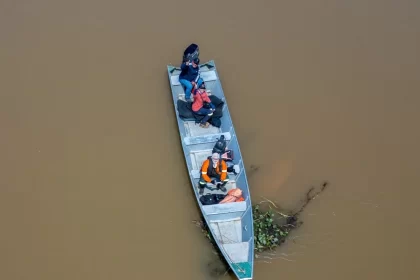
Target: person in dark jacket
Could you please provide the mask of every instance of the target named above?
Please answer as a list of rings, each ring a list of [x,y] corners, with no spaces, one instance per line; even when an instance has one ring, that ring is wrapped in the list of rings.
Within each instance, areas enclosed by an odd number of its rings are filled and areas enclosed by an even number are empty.
[[[188,61],[185,62],[181,64],[181,72],[179,76],[179,81],[185,88],[185,100],[188,101],[191,99],[191,93],[197,82],[197,88],[199,88],[203,82],[204,81],[200,78],[196,81],[197,78],[199,73],[199,62],[200,62],[199,58],[195,58],[192,62]]]

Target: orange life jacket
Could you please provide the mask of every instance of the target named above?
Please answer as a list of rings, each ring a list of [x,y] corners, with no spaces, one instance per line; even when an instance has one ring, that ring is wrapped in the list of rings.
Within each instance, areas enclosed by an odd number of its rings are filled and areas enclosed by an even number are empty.
[[[207,183],[211,182],[211,178],[207,175],[209,174],[216,173],[220,176],[220,181],[224,181],[226,179],[227,175],[227,166],[225,161],[221,159],[219,159],[219,161],[216,167],[217,168],[213,168],[212,160],[209,156],[207,160],[203,162],[203,164],[201,168],[201,174],[203,178]]]
[[[223,200],[219,202],[219,204],[223,203],[227,203],[236,202],[244,201],[244,199],[242,196],[242,190],[238,188],[236,188],[228,191],[227,195]]]

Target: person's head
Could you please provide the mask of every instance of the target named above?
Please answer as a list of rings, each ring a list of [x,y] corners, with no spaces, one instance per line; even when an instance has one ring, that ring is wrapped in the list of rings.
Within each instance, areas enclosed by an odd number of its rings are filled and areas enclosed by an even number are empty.
[[[214,167],[218,165],[217,164],[220,158],[220,155],[217,153],[213,153],[211,158],[212,160],[212,162]]]
[[[192,62],[192,65],[194,68],[198,67],[200,61],[199,58],[195,58]]]
[[[206,89],[205,84],[206,83],[202,82],[199,88],[202,89]]]

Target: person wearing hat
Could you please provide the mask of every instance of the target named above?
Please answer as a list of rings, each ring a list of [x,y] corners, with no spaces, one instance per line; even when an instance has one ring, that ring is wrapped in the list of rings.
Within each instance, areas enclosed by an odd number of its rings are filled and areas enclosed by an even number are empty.
[[[203,163],[201,169],[201,174],[199,182],[199,193],[201,196],[204,192],[204,188],[207,186],[207,182],[217,186],[217,188],[224,192],[226,192],[225,186],[229,179],[227,172],[227,167],[226,162],[222,159],[220,159],[220,155],[217,153],[213,153],[212,156],[207,158]]]
[[[182,63],[181,66],[181,72],[179,76],[179,81],[185,88],[185,100],[188,101],[191,99],[191,93],[197,82],[197,87],[198,89],[200,87],[203,82],[204,81],[200,78],[199,77],[197,81],[196,80],[199,74],[199,62],[200,62],[199,58],[196,58],[192,61],[187,61]]]

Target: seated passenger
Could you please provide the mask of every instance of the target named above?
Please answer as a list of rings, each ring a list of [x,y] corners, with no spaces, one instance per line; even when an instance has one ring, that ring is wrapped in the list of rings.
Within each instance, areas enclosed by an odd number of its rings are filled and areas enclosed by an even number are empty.
[[[210,99],[209,98],[205,89],[204,83],[202,83],[199,89],[195,90],[195,94],[194,92],[193,97],[194,100],[192,105],[192,109],[196,114],[205,116],[204,117],[200,123],[200,127],[204,128],[208,128],[210,124],[207,122],[212,115],[215,110],[215,106],[212,104]]]
[[[197,82],[197,87],[200,87],[203,82],[204,81],[200,78],[198,78],[199,72],[199,62],[200,62],[199,58],[195,58],[192,62],[188,61],[185,62],[181,64],[181,72],[179,76],[179,81],[185,88],[185,101],[189,101],[191,97],[191,93]],[[197,77],[198,79],[196,82]]]
[[[204,188],[208,185],[206,184],[211,182],[211,183],[217,186],[217,188],[224,192],[226,192],[225,186],[229,179],[227,172],[227,167],[226,162],[222,159],[220,159],[220,155],[217,153],[213,153],[212,156],[207,158],[203,163],[201,169],[201,174],[199,182],[199,193],[201,196],[204,192]]]

